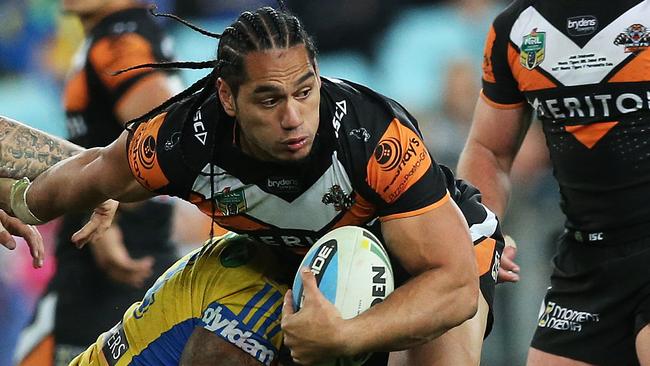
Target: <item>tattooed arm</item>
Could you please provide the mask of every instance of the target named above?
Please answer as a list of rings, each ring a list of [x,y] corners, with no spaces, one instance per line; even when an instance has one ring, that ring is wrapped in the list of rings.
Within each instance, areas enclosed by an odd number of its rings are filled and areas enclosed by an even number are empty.
[[[6,117],[0,116],[0,181],[4,178],[19,179],[26,177],[32,180],[52,166],[69,157],[81,152],[85,149],[63,139],[48,134]],[[18,220],[8,216],[6,212],[0,210],[0,244],[10,249],[14,249],[17,245],[12,235],[21,236],[26,240],[34,261],[34,267],[42,267],[44,252],[43,243],[39,233],[32,226],[23,224]],[[96,209],[88,223],[72,237],[72,241],[79,246],[94,239],[109,227],[118,204],[114,201],[106,201]]]
[[[83,151],[83,148],[65,140],[40,131],[6,117],[0,116],[0,177],[18,179],[27,177],[32,180],[41,173],[62,160]]]

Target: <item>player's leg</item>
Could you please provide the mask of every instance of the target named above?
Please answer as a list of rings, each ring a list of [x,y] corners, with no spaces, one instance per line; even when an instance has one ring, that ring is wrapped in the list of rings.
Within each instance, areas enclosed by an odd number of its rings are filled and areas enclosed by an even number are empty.
[[[638,345],[648,333],[643,329],[647,323],[649,306],[643,306],[650,297],[650,287],[647,282],[650,277],[648,239],[625,239],[606,232],[607,241],[603,240],[596,243],[582,240],[582,236],[569,231],[561,238],[556,255],[553,260],[554,267],[549,288],[543,302],[529,352],[527,365],[532,366],[552,365],[569,366],[601,365],[638,365]]]
[[[479,365],[484,333],[486,329],[489,310],[488,304],[481,294],[477,313],[473,318],[450,330],[441,336],[430,342],[407,350],[391,353],[389,359],[389,366],[412,365],[432,366],[435,365],[455,365],[462,366]]]
[[[636,350],[639,361],[642,366],[650,366],[650,325],[646,325],[638,332],[636,339]]]
[[[641,300],[636,310],[635,317],[635,347],[639,362],[643,366],[650,366],[650,269],[645,275],[645,277],[647,282],[640,293]],[[650,254],[646,254],[645,258],[642,258],[640,262],[644,267],[648,267],[647,263],[650,261]]]

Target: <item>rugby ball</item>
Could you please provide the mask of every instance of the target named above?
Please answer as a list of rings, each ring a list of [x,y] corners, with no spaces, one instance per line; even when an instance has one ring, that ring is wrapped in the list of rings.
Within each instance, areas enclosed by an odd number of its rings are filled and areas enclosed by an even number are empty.
[[[294,310],[298,311],[302,305],[303,295],[303,287],[299,269],[307,267],[314,273],[319,288],[325,298],[335,305],[343,319],[349,319],[358,315],[372,306],[384,300],[394,289],[394,282],[393,271],[387,253],[378,239],[369,231],[360,227],[352,226],[344,226],[331,231],[319,239],[306,254],[295,277],[292,288]],[[362,365],[370,355],[366,354],[358,357],[334,360],[330,365]]]

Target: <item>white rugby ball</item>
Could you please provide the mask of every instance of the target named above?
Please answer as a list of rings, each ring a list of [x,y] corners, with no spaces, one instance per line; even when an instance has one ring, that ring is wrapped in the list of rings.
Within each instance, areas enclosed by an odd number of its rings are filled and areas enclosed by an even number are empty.
[[[319,288],[325,298],[335,305],[343,319],[349,319],[358,315],[372,306],[384,300],[394,289],[394,281],[393,272],[388,255],[379,240],[369,231],[363,228],[354,226],[344,226],[331,231],[319,239],[306,254],[294,279],[292,290],[294,310],[298,311],[302,305],[303,295],[303,287],[299,269],[309,267],[314,274]],[[362,365],[371,354],[365,354],[352,358],[340,358],[333,361],[331,365],[351,366]]]
[[[319,289],[323,294],[340,312],[344,320],[356,316],[373,305],[384,300],[394,289],[394,281],[392,268],[387,253],[378,239],[369,231],[363,228],[355,226],[344,226],[331,231],[319,239],[306,254],[301,263],[300,268],[309,267],[315,275]],[[294,307],[297,311],[302,305],[303,289],[300,274],[297,273],[292,287]]]

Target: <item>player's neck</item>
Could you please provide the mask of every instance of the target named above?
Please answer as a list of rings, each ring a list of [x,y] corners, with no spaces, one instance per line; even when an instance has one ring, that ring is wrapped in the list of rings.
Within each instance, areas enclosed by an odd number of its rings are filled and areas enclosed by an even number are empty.
[[[85,14],[80,14],[79,17],[85,33],[88,34],[101,20],[110,15],[118,11],[136,6],[133,0],[115,0],[105,5],[93,12]]]

